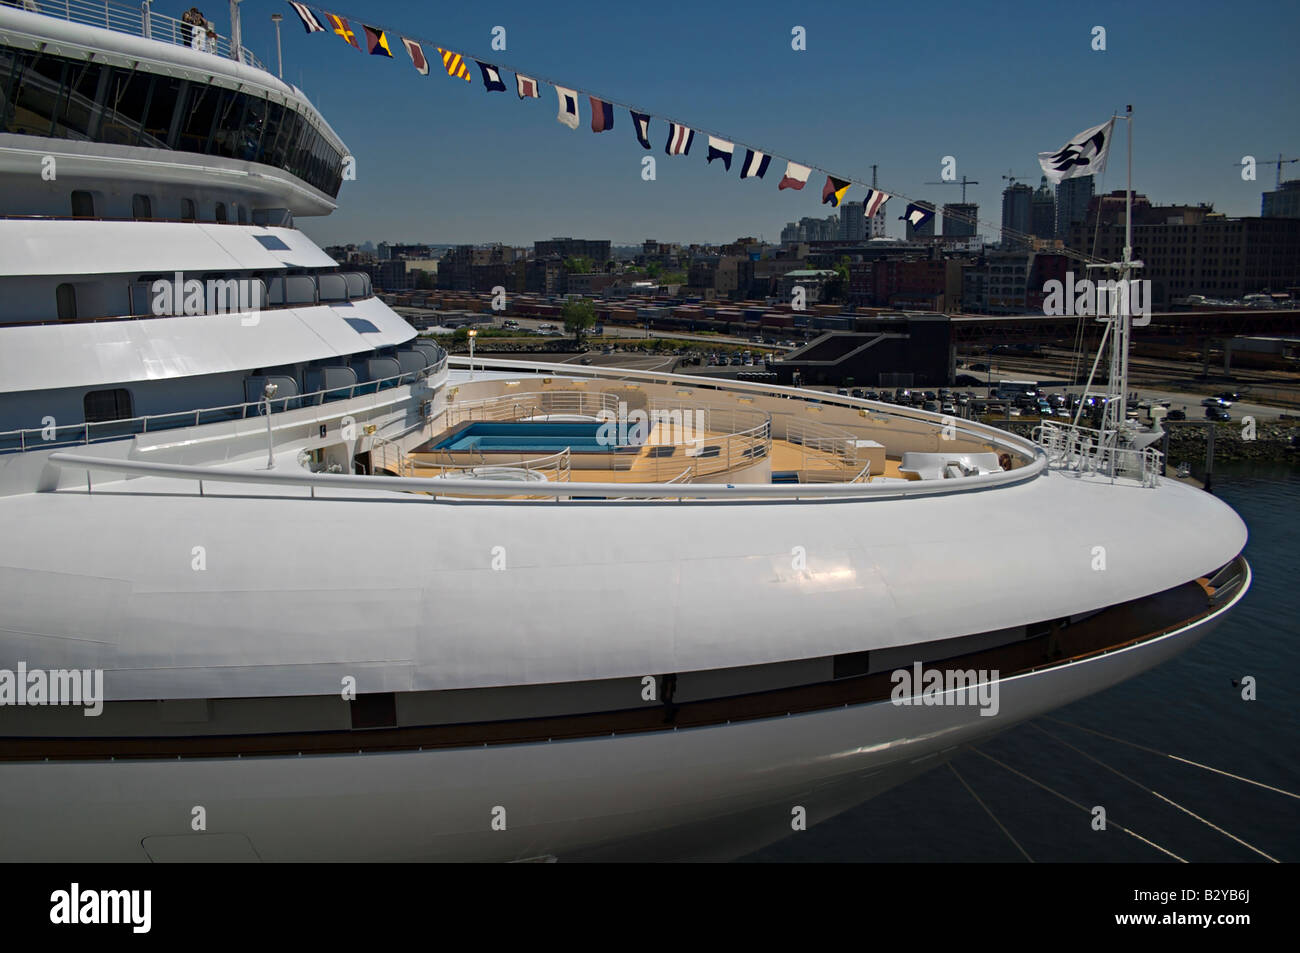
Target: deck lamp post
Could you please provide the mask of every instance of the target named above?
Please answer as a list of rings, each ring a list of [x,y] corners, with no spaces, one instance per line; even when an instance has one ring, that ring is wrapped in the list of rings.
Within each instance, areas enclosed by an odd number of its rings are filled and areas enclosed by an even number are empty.
[[[271,419],[271,400],[276,394],[279,386],[269,381],[264,388],[265,410],[267,425],[268,453],[267,470],[274,469],[272,424]]]
[[[469,348],[470,374],[472,380],[474,373],[474,355],[475,339],[478,333],[476,329],[472,328],[468,330]]]
[[[282,60],[281,36],[280,25],[283,18],[281,13],[272,13],[271,19],[275,27],[277,43],[277,60],[278,74],[279,78],[283,79]]]

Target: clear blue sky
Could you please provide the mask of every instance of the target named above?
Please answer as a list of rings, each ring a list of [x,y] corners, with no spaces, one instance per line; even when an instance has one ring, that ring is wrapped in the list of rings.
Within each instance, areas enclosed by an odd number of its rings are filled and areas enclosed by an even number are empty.
[[[877,163],[881,188],[940,202],[959,200],[959,187],[923,185],[939,177],[942,156],[956,156],[957,171],[981,182],[968,191],[985,221],[999,222],[1002,175],[1012,172],[1038,184],[1037,154],[1132,103],[1136,109],[1134,187],[1158,203],[1210,202],[1229,215],[1258,215],[1261,190],[1272,188],[1276,169],[1260,164],[1257,182],[1241,181],[1241,157],[1300,156],[1300,5],[1291,0],[1234,2],[946,3],[771,2],[615,3],[590,0],[448,3],[349,0],[324,9],[375,25],[642,106],[652,114],[681,120],[866,181]],[[283,13],[285,78],[306,91],[357,157],[357,181],[344,183],[337,213],[298,223],[320,243],[373,240],[526,244],[558,234],[615,241],[724,241],[752,233],[775,241],[787,221],[831,213],[819,200],[824,177],[816,173],[802,192],[776,190],[784,164],[775,160],[765,180],[744,180],[704,161],[705,143],[699,135],[689,157],[664,156],[665,122],[651,123],[652,154],[636,144],[626,111],[617,109],[613,131],[593,135],[585,96],[578,131],[557,124],[555,93],[543,84],[541,100],[518,100],[512,73],[502,71],[508,92],[487,94],[475,70],[473,83],[415,72],[394,34],[392,61],[358,52],[330,33],[306,35],[290,6],[277,0],[244,0],[244,42],[275,69],[271,12]],[[1122,189],[1124,181],[1123,137],[1119,136],[1102,188]],[[208,0],[200,8],[227,33],[225,2]],[[903,201],[887,205],[891,234],[902,234]],[[656,156],[658,180],[641,180],[641,156]],[[791,28],[806,27],[808,51],[791,50]],[[507,51],[491,51],[491,29],[506,27]],[[1106,27],[1107,51],[1091,50],[1091,30]],[[1300,163],[1284,167],[1283,178],[1300,177]]]

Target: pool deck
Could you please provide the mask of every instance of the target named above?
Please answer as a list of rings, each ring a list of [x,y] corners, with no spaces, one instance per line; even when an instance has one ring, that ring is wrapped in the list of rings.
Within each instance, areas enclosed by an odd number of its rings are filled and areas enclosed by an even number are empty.
[[[658,444],[659,427],[655,426],[645,446],[635,453],[618,453],[620,469],[584,466],[573,466],[569,478],[571,482],[616,482],[645,483],[664,482],[682,477],[695,461],[718,464],[719,457],[705,458],[687,457],[685,445]],[[782,440],[772,440],[769,459],[772,472],[796,472],[824,480],[849,480],[854,474],[845,475],[842,465],[832,454],[813,450]],[[413,452],[407,455],[408,475],[435,476],[449,469],[454,470],[476,465],[509,466],[545,456],[536,452],[515,452],[494,451],[484,461],[464,462],[468,454],[461,452],[456,466],[437,462],[438,454],[430,452]],[[899,471],[900,460],[886,458],[884,474],[873,474],[872,478],[906,479]],[[701,443],[717,442],[725,448],[728,433],[708,432],[701,437]],[[673,446],[673,452],[667,456],[656,456],[663,446]],[[736,459],[733,469],[741,469],[749,463],[744,459]],[[574,456],[591,460],[596,454],[575,452]],[[714,470],[706,475],[716,477],[726,470]]]

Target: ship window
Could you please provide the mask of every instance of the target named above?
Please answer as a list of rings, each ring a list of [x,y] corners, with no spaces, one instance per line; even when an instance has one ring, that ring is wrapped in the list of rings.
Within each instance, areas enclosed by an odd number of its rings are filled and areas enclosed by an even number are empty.
[[[193,199],[186,198],[181,198],[181,218],[185,221],[193,221],[197,219],[196,205]]]
[[[172,123],[176,112],[177,100],[181,93],[183,84],[179,78],[156,76],[154,78],[152,95],[144,118],[144,135],[141,144],[156,148],[167,148],[170,139]]]
[[[67,84],[55,131],[55,136],[77,140],[84,140],[92,137],[92,122],[96,112],[95,106],[99,93],[100,80],[106,69],[97,63],[72,64],[67,75]]]
[[[391,692],[386,693],[360,694],[350,702],[352,729],[364,729],[390,727],[396,726],[395,694]]]
[[[130,393],[123,388],[87,392],[83,400],[85,423],[94,423],[126,419],[133,417]]]
[[[58,320],[75,320],[77,316],[75,286],[69,283],[61,283],[56,288],[56,300]]]
[[[13,103],[11,116],[8,123],[9,131],[41,136],[51,136],[62,82],[64,63],[60,58],[37,55],[28,61],[19,60],[14,78]]]
[[[98,141],[114,144],[136,145],[147,108],[152,77],[146,73],[114,68],[106,91],[105,110]]]
[[[227,213],[225,204],[221,202],[217,202],[215,205],[214,214],[214,221],[223,223],[228,221]]]
[[[217,89],[198,83],[192,83],[181,117],[178,147],[183,150],[194,152],[205,152],[211,134],[216,112],[217,98]]]
[[[132,198],[132,210],[133,218],[139,220],[152,218],[151,200],[146,194],[134,194]]]
[[[71,203],[72,215],[76,217],[91,218],[95,217],[94,199],[92,193],[82,190],[74,190],[71,194]]]
[[[841,654],[833,657],[833,679],[839,679],[866,675],[870,670],[869,651]]]

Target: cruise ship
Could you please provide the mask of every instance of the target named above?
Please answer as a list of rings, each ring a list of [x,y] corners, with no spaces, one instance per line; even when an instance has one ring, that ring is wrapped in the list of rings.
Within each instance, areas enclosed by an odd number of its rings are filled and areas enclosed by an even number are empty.
[[[336,208],[349,151],[307,98],[224,37],[215,53],[188,46],[186,25],[139,4],[76,1],[0,6],[0,762],[0,859],[12,861],[397,860],[547,861],[734,858],[831,817],[946,760],[969,744],[1157,666],[1208,634],[1250,588],[1243,521],[1215,497],[1164,475],[1159,453],[1110,429],[1044,424],[1031,440],[973,421],[800,388],[618,368],[450,357],[381,301],[367,276],[337,265],[296,226]]]

